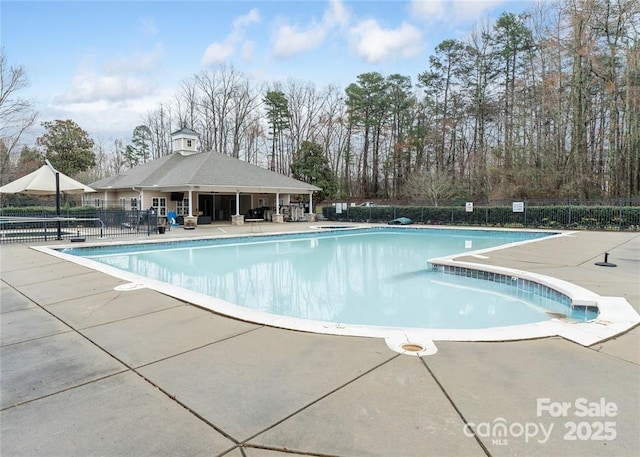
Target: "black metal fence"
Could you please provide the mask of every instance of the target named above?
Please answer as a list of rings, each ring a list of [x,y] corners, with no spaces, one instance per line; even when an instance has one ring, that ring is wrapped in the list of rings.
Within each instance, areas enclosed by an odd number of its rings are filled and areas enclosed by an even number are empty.
[[[152,210],[137,210],[131,211],[96,208],[68,208],[62,210],[59,217],[56,213],[55,208],[6,208],[0,209],[0,243],[27,242],[58,240],[68,240],[73,241],[91,238],[97,239],[137,235],[151,235],[159,232],[157,213]]]
[[[408,218],[414,223],[441,225],[558,229],[627,231],[640,231],[640,201],[626,199],[614,201],[579,201],[555,200],[551,201],[489,202],[482,203],[468,202],[461,202],[443,206],[410,205],[406,206],[395,205],[357,206],[337,203],[323,208],[323,215],[326,219],[334,221],[370,222],[385,223],[401,217]]]

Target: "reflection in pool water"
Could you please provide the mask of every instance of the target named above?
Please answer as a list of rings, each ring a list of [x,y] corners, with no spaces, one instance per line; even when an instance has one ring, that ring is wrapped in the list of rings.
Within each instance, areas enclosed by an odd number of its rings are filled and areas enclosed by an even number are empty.
[[[549,319],[548,312],[566,315],[572,319],[583,320],[594,318],[594,312],[572,310],[567,300],[557,301],[530,292],[520,291],[510,285],[441,273],[430,268],[425,259],[540,237],[549,234],[493,231],[390,229],[325,232],[305,235],[250,238],[196,243],[190,242],[157,246],[132,246],[127,253],[121,246],[112,252],[105,248],[66,250],[71,254],[90,255],[91,259],[133,273],[221,299],[248,308],[279,315],[338,323],[380,326],[427,328],[482,328],[538,322]]]

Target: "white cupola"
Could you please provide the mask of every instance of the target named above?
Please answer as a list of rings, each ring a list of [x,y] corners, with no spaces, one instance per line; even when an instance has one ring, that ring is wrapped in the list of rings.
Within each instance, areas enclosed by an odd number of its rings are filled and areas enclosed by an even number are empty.
[[[189,155],[198,153],[198,133],[188,128],[184,127],[171,134],[173,153],[179,153],[183,155]]]

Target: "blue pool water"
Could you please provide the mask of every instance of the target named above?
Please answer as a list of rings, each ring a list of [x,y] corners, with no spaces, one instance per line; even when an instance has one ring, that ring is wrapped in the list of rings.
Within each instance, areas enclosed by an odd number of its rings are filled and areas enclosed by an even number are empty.
[[[84,257],[125,271],[214,297],[248,308],[278,315],[346,324],[419,328],[486,328],[539,322],[549,319],[549,313],[558,313],[580,321],[596,317],[593,311],[571,309],[569,300],[563,296],[545,297],[535,292],[519,290],[511,285],[482,279],[463,277],[436,271],[427,264],[426,259],[482,249],[549,236],[548,233],[466,230],[388,228],[325,231],[314,233],[100,247],[64,249],[65,253]]]

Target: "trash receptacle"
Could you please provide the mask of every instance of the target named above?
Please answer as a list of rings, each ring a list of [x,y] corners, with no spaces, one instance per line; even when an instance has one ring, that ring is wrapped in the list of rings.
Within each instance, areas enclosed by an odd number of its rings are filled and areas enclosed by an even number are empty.
[[[166,229],[164,226],[158,226],[158,233],[160,234],[164,234]]]

